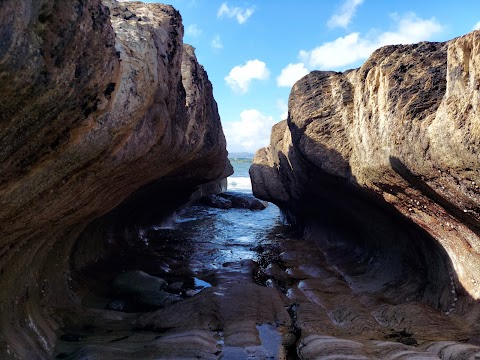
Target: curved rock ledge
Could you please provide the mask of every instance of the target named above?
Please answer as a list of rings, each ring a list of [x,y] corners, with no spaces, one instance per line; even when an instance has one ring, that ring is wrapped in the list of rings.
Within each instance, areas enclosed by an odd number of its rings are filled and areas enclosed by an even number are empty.
[[[298,222],[352,280],[355,286],[368,291],[378,291],[395,300],[422,299],[439,308],[446,314],[460,314],[475,328],[480,314],[478,306],[472,307],[480,297],[480,211],[479,170],[480,32],[476,31],[445,43],[425,43],[384,47],[374,52],[361,68],[344,72],[312,72],[294,85],[290,94],[288,119],[273,127],[270,146],[257,151],[250,173],[255,196],[279,205],[291,222]]]
[[[59,327],[82,308],[73,291],[72,268],[80,268],[109,250],[108,235],[94,241],[75,243],[88,224],[122,203],[117,212],[131,216],[143,204],[160,206],[167,213],[184,202],[204,183],[211,189],[219,186],[215,181],[228,175],[225,142],[210,82],[203,68],[197,63],[193,48],[182,43],[183,27],[179,13],[170,6],[156,4],[118,3],[114,0],[77,0],[53,1],[7,0],[0,4],[0,174],[0,358],[50,359]]]

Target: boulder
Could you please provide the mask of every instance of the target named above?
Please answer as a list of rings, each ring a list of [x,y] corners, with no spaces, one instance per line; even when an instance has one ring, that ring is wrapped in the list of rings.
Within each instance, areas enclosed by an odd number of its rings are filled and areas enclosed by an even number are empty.
[[[57,329],[64,327],[64,316],[70,319],[88,315],[88,311],[72,292],[83,279],[74,280],[85,267],[109,255],[121,254],[120,245],[133,245],[128,236],[121,238],[114,237],[111,230],[144,215],[153,207],[168,215],[181,205],[203,184],[220,182],[227,167],[226,145],[211,84],[205,71],[197,61],[192,47],[183,44],[183,26],[180,14],[173,7],[161,4],[119,3],[114,0],[54,0],[28,1],[6,0],[0,4],[0,141],[0,269],[0,308],[4,309],[0,323],[0,358],[51,359],[57,336]]]
[[[137,293],[134,297],[135,303],[140,306],[150,308],[163,308],[171,305],[183,299],[178,295],[169,293],[165,291],[159,291],[142,291]]]
[[[416,289],[423,299],[449,313],[459,293],[465,293],[464,304],[472,304],[480,299],[480,189],[479,155],[480,63],[480,31],[476,31],[447,42],[388,46],[376,50],[360,68],[343,72],[315,71],[305,76],[294,85],[290,94],[288,120],[273,126],[270,146],[257,151],[250,172],[254,196],[278,204],[290,221],[302,227],[326,249],[336,246],[345,249],[345,258],[355,258],[360,263],[370,257],[386,263],[380,272],[365,262],[365,268],[375,272],[375,281],[386,284],[403,283],[405,288]],[[469,306],[465,305],[462,312],[468,312]]]
[[[199,203],[205,206],[222,209],[228,209],[232,208],[232,201],[223,197],[219,195],[210,195],[204,197],[200,199]]]
[[[217,195],[217,197],[229,202],[231,204],[231,208],[243,209],[256,210],[264,210],[267,206],[265,203],[255,198],[254,196],[247,194],[232,192],[224,192],[226,193],[221,193]]]

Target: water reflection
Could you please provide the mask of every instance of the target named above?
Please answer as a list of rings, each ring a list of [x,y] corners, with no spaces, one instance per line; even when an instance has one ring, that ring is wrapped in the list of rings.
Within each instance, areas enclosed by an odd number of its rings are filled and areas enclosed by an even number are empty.
[[[269,237],[273,228],[281,224],[279,209],[275,205],[271,205],[262,211],[254,211],[242,209],[216,209],[200,206],[193,206],[179,212],[174,222],[174,226],[167,228],[156,225],[141,234],[143,242],[148,244],[152,253],[168,262],[174,274],[175,268],[174,260],[182,260],[182,266],[188,265],[190,270],[193,275],[208,271],[217,269],[225,263],[248,260],[255,260],[258,254],[255,248],[258,244]]]

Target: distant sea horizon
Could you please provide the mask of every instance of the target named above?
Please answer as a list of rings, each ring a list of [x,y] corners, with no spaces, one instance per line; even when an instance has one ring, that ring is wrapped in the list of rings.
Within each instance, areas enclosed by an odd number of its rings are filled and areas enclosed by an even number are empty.
[[[233,152],[228,154],[228,158],[231,159],[239,158],[242,159],[253,159],[254,155],[254,153],[244,152]]]

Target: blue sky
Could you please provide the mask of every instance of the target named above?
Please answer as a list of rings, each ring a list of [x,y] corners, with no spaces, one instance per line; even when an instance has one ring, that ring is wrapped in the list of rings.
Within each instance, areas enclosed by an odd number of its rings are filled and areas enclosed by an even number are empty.
[[[295,1],[279,0],[248,1],[236,0],[172,0],[168,2],[179,10],[182,15],[185,31],[184,42],[194,46],[200,63],[206,68],[213,86],[227,140],[227,147],[230,152],[248,151],[252,152],[268,144],[271,126],[286,117],[288,97],[292,84],[310,70],[334,70],[339,71],[360,66],[373,50],[383,45],[424,41],[445,41],[480,27],[480,0],[435,1],[425,0],[388,1],[384,0],[299,0]]]

